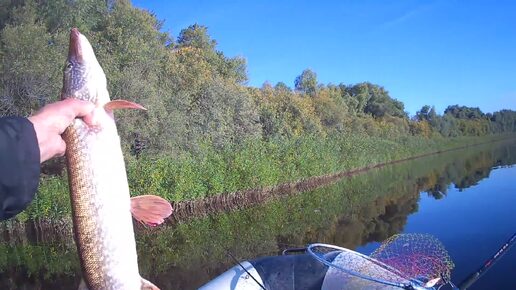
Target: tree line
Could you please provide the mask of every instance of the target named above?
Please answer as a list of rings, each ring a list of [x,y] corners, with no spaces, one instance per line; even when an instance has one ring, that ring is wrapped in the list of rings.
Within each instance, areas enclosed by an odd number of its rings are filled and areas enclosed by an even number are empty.
[[[88,37],[106,74],[112,99],[122,98],[138,102],[148,108],[148,112],[120,112],[117,117],[126,152],[134,154],[171,154],[185,152],[197,152],[206,144],[216,149],[256,139],[267,141],[291,139],[306,136],[323,137],[340,134],[360,134],[390,138],[404,136],[418,136],[429,138],[472,136],[516,132],[516,111],[504,110],[487,114],[476,108],[454,105],[447,108],[442,115],[437,114],[434,107],[424,106],[411,118],[404,110],[404,104],[392,97],[386,89],[379,85],[366,82],[355,84],[320,84],[314,71],[306,69],[295,79],[293,89],[282,82],[275,84],[266,83],[260,88],[247,86],[246,60],[240,57],[229,57],[217,49],[217,42],[209,36],[207,27],[194,24],[182,30],[176,38],[161,30],[163,24],[152,13],[135,8],[127,0],[57,0],[53,1],[33,0],[0,0],[0,115],[29,115],[45,104],[59,99],[62,82],[62,67],[66,57],[70,27],[76,27]]]

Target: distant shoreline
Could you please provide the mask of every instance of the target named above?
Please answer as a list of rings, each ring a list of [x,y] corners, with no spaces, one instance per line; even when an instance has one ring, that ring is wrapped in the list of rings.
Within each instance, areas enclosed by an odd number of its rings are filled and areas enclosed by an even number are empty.
[[[516,136],[512,135],[500,139],[492,140],[441,150],[421,154],[401,159],[384,162],[351,170],[347,170],[331,174],[311,177],[291,182],[286,182],[278,185],[239,191],[217,195],[196,200],[181,201],[173,203],[174,213],[167,221],[172,224],[186,221],[193,218],[197,218],[238,209],[246,208],[264,203],[276,197],[287,196],[297,193],[311,190],[337,182],[346,177],[350,177],[369,172],[370,170],[439,154],[488,144],[506,141],[512,139],[516,139]]]

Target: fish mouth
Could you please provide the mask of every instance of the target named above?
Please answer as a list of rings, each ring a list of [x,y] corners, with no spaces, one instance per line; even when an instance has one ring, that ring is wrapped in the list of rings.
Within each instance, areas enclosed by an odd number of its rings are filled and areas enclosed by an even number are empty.
[[[81,43],[81,34],[77,28],[72,28],[70,33],[69,52],[69,56],[68,54],[69,59],[73,59],[77,61],[82,62],[83,60],[82,48]]]

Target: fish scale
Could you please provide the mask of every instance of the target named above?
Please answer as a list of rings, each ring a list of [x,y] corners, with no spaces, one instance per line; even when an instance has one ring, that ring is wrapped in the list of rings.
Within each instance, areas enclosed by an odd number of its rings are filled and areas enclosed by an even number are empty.
[[[84,269],[86,282],[93,289],[140,289],[141,282],[138,275],[137,257],[132,220],[130,213],[130,200],[124,164],[118,138],[112,138],[111,130],[104,129],[96,133],[85,126],[81,120],[76,120],[72,126],[65,132],[64,138],[67,143],[67,155],[75,238]]]

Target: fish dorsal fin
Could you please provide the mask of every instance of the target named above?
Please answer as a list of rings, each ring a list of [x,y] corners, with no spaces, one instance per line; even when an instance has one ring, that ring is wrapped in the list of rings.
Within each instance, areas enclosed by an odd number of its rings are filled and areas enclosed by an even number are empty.
[[[164,222],[164,220],[172,214],[173,210],[171,204],[166,200],[158,196],[152,195],[140,195],[142,196],[131,197],[131,212],[134,218],[140,222],[146,225],[151,226],[156,226]]]
[[[143,278],[141,278],[142,285],[141,286],[141,290],[160,290],[159,288],[152,283],[147,280]]]

